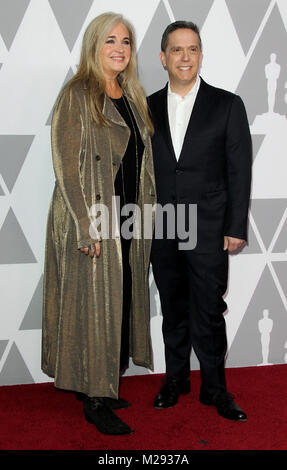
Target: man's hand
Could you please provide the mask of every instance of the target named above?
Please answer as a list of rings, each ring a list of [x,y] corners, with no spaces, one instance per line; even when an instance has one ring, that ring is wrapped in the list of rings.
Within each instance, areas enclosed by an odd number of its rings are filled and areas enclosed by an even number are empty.
[[[231,252],[235,251],[241,247],[243,245],[244,241],[244,240],[232,237],[226,236],[224,236],[224,250],[227,250]]]

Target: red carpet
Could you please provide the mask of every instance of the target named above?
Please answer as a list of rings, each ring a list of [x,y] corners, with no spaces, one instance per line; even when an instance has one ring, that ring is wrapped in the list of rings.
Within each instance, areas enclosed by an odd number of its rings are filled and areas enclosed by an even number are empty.
[[[228,390],[235,395],[235,399],[248,415],[248,422],[234,423],[220,417],[213,407],[207,407],[199,403],[198,399],[200,384],[200,376],[198,371],[191,372],[192,390],[190,394],[181,397],[177,406],[166,410],[155,410],[152,406],[153,399],[159,388],[161,381],[161,375],[148,375],[122,378],[121,395],[133,404],[130,408],[117,411],[118,415],[134,429],[135,433],[128,436],[105,436],[99,433],[95,427],[84,420],[82,409],[82,403],[77,401],[73,393],[57,390],[52,383],[0,387],[0,450],[11,450],[191,450],[287,450],[287,365],[263,367],[235,368],[226,370]]]

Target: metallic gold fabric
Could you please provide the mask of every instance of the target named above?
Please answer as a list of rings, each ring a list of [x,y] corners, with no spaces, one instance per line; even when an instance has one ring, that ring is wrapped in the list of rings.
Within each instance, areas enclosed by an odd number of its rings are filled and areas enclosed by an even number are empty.
[[[105,97],[104,114],[113,124],[108,128],[100,128],[90,120],[87,104],[87,91],[80,83],[72,88],[71,98],[61,94],[56,104],[52,122],[52,151],[56,182],[48,216],[44,281],[42,346],[42,369],[48,375],[55,378],[55,386],[84,393],[90,396],[108,396],[114,398],[118,397],[122,306],[121,239],[104,239],[101,244],[101,255],[92,259],[78,249],[96,241],[89,234],[90,221],[89,208],[99,202],[111,208],[115,177],[127,146],[130,131],[109,98]],[[150,334],[148,272],[151,241],[142,239],[132,240],[130,258],[133,280],[133,289],[131,319],[130,354],[134,363],[152,369],[153,365]],[[140,181],[139,206],[154,203],[156,195],[151,144],[147,130],[132,101],[128,99],[134,114],[145,146]]]

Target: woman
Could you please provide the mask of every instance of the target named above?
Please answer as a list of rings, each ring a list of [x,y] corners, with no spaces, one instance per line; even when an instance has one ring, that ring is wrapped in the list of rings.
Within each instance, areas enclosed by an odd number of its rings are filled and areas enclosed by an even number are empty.
[[[121,372],[128,366],[129,356],[136,364],[153,369],[149,322],[148,268],[151,240],[140,237],[129,240],[122,236],[99,237],[91,228],[94,221],[92,207],[99,203],[108,208],[111,216],[115,196],[119,196],[121,208],[128,203],[137,203],[143,214],[143,205],[155,203],[155,184],[150,139],[153,129],[148,113],[144,92],[137,79],[135,38],[131,25],[119,14],[107,13],[93,19],[84,36],[80,64],[76,74],[57,99],[52,122],[52,151],[56,182],[49,213],[47,232],[43,311],[42,368],[45,373],[54,378],[56,387],[75,391],[84,401],[84,413],[87,420],[95,424],[100,432],[107,434],[124,434],[133,432],[112,410],[130,405],[119,397],[119,384]],[[125,223],[127,216],[121,215],[119,222]]]

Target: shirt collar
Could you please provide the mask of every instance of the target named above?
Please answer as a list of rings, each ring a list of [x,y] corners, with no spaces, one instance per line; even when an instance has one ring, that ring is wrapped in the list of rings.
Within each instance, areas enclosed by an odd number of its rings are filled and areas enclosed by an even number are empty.
[[[185,95],[184,99],[196,94],[199,88],[200,84],[200,77],[201,76],[197,75],[196,81],[194,85],[189,92]],[[173,97],[179,96],[180,98],[180,95],[179,94],[172,91],[170,87],[170,82],[168,82],[168,95],[171,96],[175,96]]]

